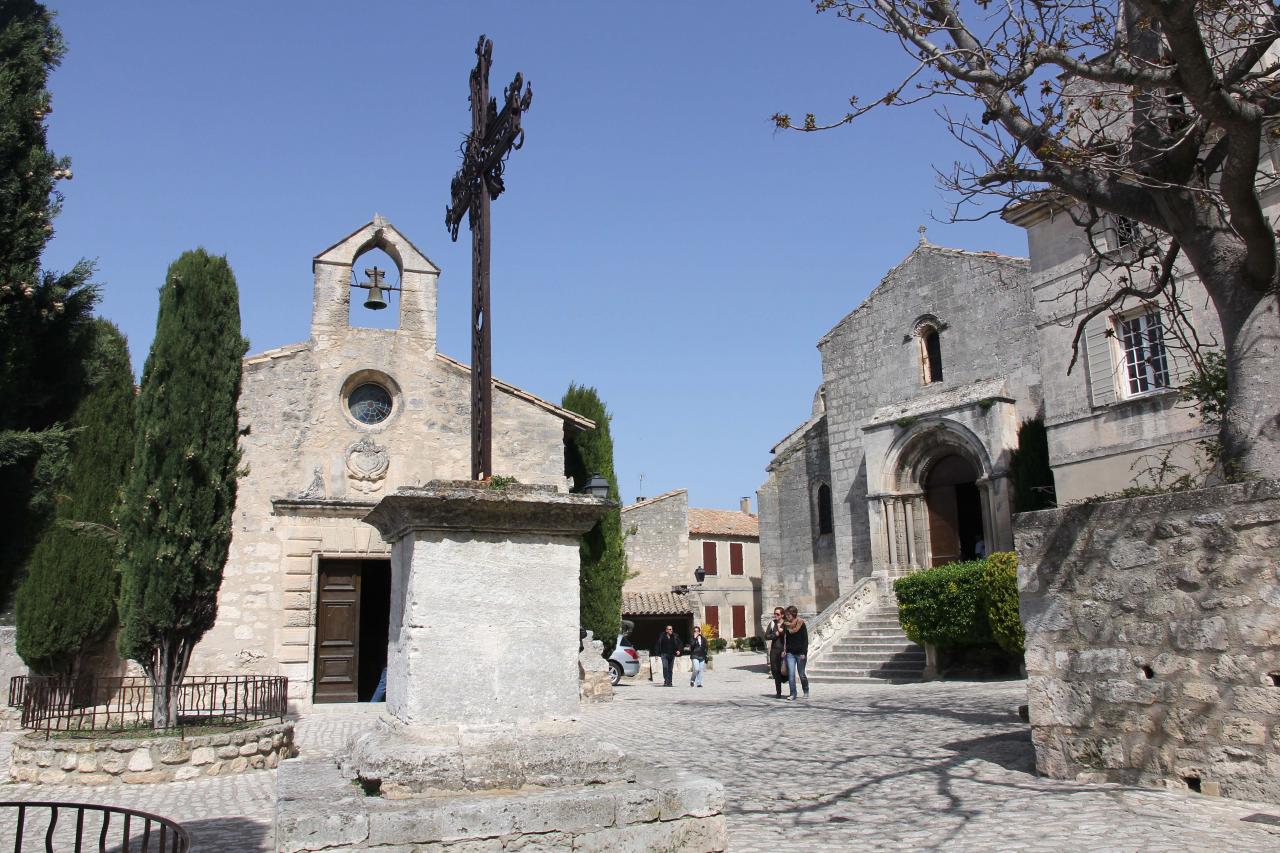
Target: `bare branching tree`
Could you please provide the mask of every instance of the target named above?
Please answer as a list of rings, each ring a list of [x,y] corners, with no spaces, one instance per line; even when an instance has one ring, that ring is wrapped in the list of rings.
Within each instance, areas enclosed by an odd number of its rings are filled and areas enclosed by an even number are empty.
[[[1268,476],[1280,474],[1280,320],[1277,316],[1277,233],[1264,212],[1263,196],[1274,186],[1274,170],[1259,165],[1280,131],[1280,7],[1265,0],[817,0],[819,9],[876,29],[897,40],[910,61],[900,83],[870,104],[852,97],[848,113],[825,124],[809,113],[800,123],[781,113],[773,117],[778,127],[817,132],[853,122],[872,108],[936,101],[941,122],[974,156],[941,176],[943,185],[955,194],[957,219],[1004,213],[1028,203],[1051,203],[1070,213],[1093,241],[1105,220],[1124,223],[1131,248],[1119,258],[1127,270],[1115,275],[1100,302],[1091,294],[1078,321],[1076,344],[1086,321],[1129,298],[1160,303],[1182,319],[1179,268],[1189,267],[1203,286],[1221,323],[1229,386],[1221,438],[1224,464],[1239,473]],[[1197,331],[1184,321],[1179,336],[1194,340]],[[1114,261],[1118,253],[1098,250],[1093,257]]]

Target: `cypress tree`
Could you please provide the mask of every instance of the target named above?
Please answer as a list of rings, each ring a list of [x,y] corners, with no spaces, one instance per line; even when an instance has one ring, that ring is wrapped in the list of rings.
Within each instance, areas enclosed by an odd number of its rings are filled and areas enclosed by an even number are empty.
[[[115,325],[100,319],[94,322],[94,347],[89,363],[89,390],[70,422],[73,434],[66,494],[59,500],[54,521],[34,551],[27,574],[17,592],[17,651],[36,673],[75,679],[86,647],[105,638],[116,620],[117,554],[114,541],[75,525],[109,529],[125,475],[129,469],[133,453],[135,392],[127,342]]]
[[[1055,484],[1050,462],[1046,428],[1042,416],[1021,422],[1018,432],[1018,447],[1011,453],[1009,467],[1014,487],[1014,512],[1036,511],[1056,506]]]
[[[616,641],[621,619],[621,592],[626,573],[626,561],[622,537],[620,508],[614,508],[583,537],[581,542],[580,605],[581,626],[594,632],[595,638],[603,641],[608,652]],[[612,441],[610,431],[611,416],[594,388],[574,384],[570,386],[562,401],[562,407],[594,420],[596,429],[577,433],[566,449],[568,470],[573,479],[576,492],[582,490],[594,474],[601,474],[609,483],[609,498],[617,503],[620,494],[614,469]]]
[[[119,648],[123,656],[138,661],[153,681],[155,728],[177,724],[176,692],[184,676],[195,644],[214,623],[219,589],[229,547],[239,465],[237,401],[241,382],[241,361],[248,345],[241,335],[236,281],[226,260],[199,250],[187,252],[171,265],[162,288],[155,336],[144,370],[138,403],[136,441],[118,518],[122,559]]]
[[[88,324],[98,291],[89,280],[93,267],[83,260],[71,271],[62,275],[40,270],[40,256],[53,231],[52,222],[62,202],[55,182],[71,177],[68,159],[56,157],[46,146],[45,117],[52,109],[46,80],[65,52],[64,43],[50,12],[34,0],[0,0],[0,401],[0,514],[7,522],[6,536],[0,537],[0,609],[6,605],[11,588],[53,508],[54,486],[66,470],[68,435],[61,425],[73,414],[84,390],[83,366],[93,337]]]

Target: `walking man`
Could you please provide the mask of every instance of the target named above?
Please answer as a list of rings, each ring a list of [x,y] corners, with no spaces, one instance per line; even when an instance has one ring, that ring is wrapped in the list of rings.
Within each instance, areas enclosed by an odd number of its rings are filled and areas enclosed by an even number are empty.
[[[672,625],[667,625],[657,641],[654,652],[662,658],[664,686],[671,688],[674,659],[679,656],[683,644],[681,638],[675,633]]]

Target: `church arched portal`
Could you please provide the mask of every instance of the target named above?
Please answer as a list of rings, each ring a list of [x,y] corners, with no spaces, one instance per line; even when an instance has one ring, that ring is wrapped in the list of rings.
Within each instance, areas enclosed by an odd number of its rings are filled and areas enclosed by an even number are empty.
[[[928,516],[929,541],[932,566],[936,566],[959,561],[975,559],[986,554],[983,497],[978,485],[979,473],[972,463],[958,454],[950,453],[938,459],[928,468],[922,484]]]

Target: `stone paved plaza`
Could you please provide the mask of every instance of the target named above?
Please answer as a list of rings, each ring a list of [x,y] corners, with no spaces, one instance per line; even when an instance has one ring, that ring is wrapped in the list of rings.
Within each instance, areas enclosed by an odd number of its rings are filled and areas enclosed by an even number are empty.
[[[1027,727],[1011,711],[1026,695],[1021,682],[814,686],[811,700],[776,701],[756,656],[728,654],[719,656],[703,690],[681,684],[667,690],[648,682],[623,682],[616,702],[585,708],[582,721],[594,733],[651,762],[702,773],[725,783],[730,846],[733,851],[961,850],[1273,851],[1280,848],[1280,806],[1241,803],[1184,793],[1058,782],[1035,778]],[[4,799],[65,799],[126,805],[176,818],[191,830],[197,851],[270,851],[276,774],[263,771],[185,783],[98,789],[7,784]],[[366,709],[309,715],[298,723],[299,748],[311,754],[333,751],[372,717]],[[0,748],[7,763],[8,737]]]

